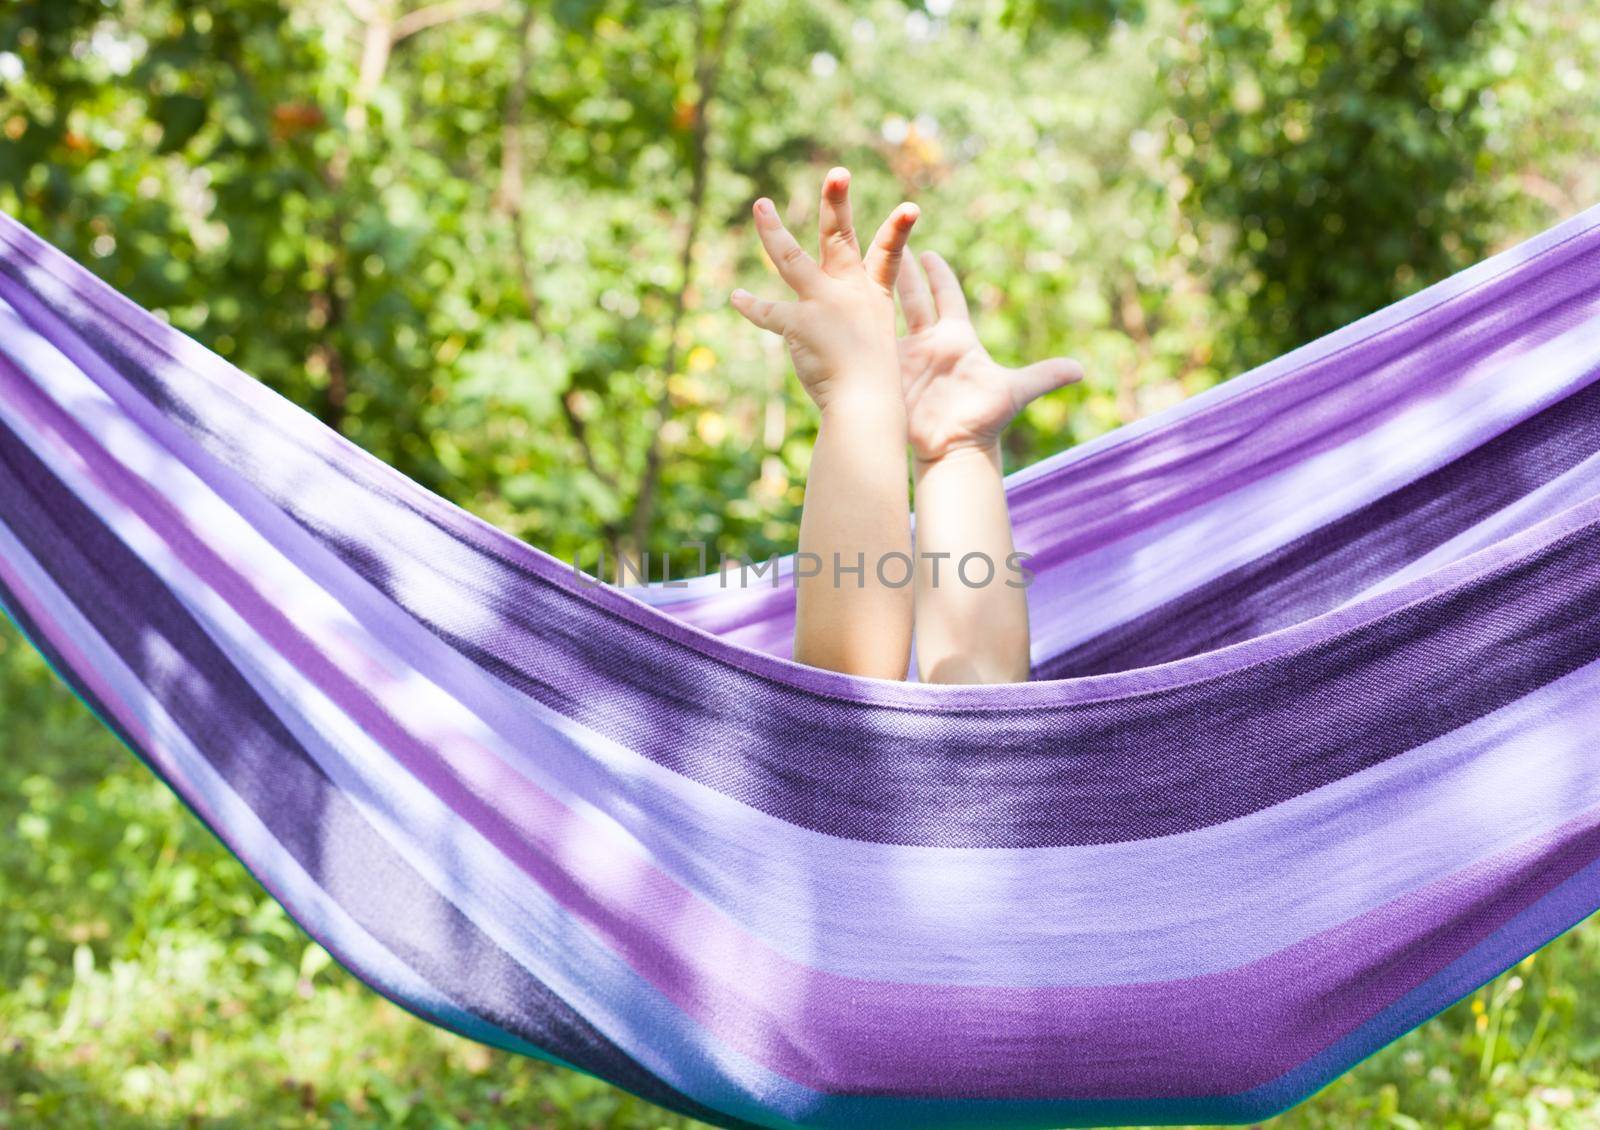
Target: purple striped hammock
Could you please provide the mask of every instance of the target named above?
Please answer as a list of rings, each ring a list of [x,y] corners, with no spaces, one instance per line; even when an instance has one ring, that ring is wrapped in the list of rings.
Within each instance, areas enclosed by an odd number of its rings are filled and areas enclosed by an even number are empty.
[[[424,490],[114,291],[13,221],[0,216],[0,601],[57,671],[339,961],[387,998],[458,1034],[590,1072],[663,1106],[726,1127],[1020,1127],[1260,1119],[1295,1102],[1600,908],[1600,208],[1193,400],[1016,473],[1007,480],[1020,548],[1032,554],[1035,682],[969,689],[849,678],[789,662],[793,588],[700,578],[679,589],[605,587]]]

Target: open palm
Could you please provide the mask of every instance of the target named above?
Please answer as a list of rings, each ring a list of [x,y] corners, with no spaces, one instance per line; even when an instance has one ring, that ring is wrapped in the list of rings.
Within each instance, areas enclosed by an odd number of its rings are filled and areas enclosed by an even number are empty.
[[[897,342],[910,443],[917,458],[928,463],[964,447],[984,448],[996,443],[1002,430],[1030,400],[1081,378],[1082,368],[1072,360],[1059,357],[1012,370],[995,363],[978,339],[959,283],[949,265],[933,251],[921,255],[922,272],[906,256],[896,280],[908,332]]]

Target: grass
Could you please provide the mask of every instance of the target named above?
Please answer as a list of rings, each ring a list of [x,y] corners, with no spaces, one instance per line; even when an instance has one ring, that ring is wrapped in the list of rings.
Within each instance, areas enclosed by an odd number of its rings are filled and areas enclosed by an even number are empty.
[[[435,1030],[358,984],[309,939],[193,816],[88,713],[8,624],[0,628],[0,1088],[0,1128],[307,1127],[659,1128],[692,1126],[595,1080],[490,1049]],[[1270,1124],[1275,1128],[1593,1127],[1600,1124],[1600,921],[1592,919]]]

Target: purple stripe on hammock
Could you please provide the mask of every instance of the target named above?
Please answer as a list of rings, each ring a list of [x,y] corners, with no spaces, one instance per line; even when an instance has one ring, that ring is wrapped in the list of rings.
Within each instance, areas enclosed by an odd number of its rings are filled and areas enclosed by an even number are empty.
[[[1600,449],[1600,384],[1591,383],[1466,455],[1348,515],[1057,656],[1038,666],[1037,678],[1061,678],[1152,665],[1232,644],[1322,614],[1575,466]]]

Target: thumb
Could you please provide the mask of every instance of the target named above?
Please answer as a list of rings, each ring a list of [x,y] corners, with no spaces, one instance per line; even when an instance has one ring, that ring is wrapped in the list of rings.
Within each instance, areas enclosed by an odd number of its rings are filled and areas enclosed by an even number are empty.
[[[733,291],[730,296],[730,304],[749,321],[758,327],[780,335],[784,333],[790,303],[761,299],[741,288]]]
[[[1036,398],[1082,379],[1083,371],[1079,362],[1066,358],[1053,358],[1028,365],[1010,372],[1010,383],[1014,402],[1019,409]]]

